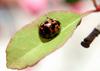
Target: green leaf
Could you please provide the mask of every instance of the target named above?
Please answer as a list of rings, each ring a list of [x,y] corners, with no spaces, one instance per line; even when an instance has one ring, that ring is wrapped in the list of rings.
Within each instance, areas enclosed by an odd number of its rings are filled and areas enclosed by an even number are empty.
[[[42,16],[38,19],[31,23],[32,24],[27,25],[16,33],[9,43],[6,51],[7,55],[7,67],[13,69],[22,69],[26,67],[34,65],[36,63],[49,54],[63,45],[66,40],[68,40],[69,36],[70,38],[72,34],[76,28],[76,27],[78,24],[81,18],[80,15],[70,12],[59,11],[55,11],[44,15],[45,16]],[[50,41],[49,42],[45,42],[45,43],[41,41],[39,34],[39,25],[45,21],[47,17],[53,18],[59,21],[60,21],[61,25],[61,31],[59,35]]]

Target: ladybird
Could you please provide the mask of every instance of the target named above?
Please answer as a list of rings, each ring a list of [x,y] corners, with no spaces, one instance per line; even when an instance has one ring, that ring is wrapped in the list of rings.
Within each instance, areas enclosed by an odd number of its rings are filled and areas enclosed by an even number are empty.
[[[60,22],[54,19],[48,18],[47,16],[47,20],[39,26],[39,33],[41,37],[47,39],[51,39],[55,37],[59,34],[61,29],[60,24]]]

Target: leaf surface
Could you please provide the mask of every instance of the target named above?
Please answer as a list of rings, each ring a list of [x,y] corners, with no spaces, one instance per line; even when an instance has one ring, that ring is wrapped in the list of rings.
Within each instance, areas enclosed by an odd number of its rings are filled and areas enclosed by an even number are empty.
[[[70,38],[72,34],[76,28],[76,27],[78,24],[81,18],[80,15],[79,15],[75,13],[69,12],[59,11],[55,11],[53,12],[49,12],[49,13],[42,16],[30,24],[27,25],[17,32],[16,33],[11,40],[8,45],[7,50],[6,48],[7,60],[7,67],[13,69],[22,69],[26,67],[34,65],[36,63],[49,54],[57,49],[62,46],[67,39],[68,41],[69,36]],[[61,31],[59,35],[53,39],[49,41],[44,43],[44,42],[41,41],[39,34],[39,25],[45,21],[47,17],[48,17],[58,20],[61,24]]]

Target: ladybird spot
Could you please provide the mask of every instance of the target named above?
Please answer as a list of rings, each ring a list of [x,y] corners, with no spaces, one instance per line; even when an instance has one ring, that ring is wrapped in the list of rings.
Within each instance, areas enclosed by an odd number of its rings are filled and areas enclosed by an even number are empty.
[[[47,24],[49,22],[47,21],[46,20],[44,24]]]
[[[52,31],[53,30],[55,29],[55,25],[54,23],[51,27]]]

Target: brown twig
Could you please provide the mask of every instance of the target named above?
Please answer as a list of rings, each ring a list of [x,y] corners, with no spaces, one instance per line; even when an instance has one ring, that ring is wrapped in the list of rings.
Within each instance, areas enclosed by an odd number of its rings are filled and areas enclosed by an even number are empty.
[[[97,10],[97,5],[96,0],[92,0],[94,6]]]
[[[97,4],[96,0],[92,0],[93,4],[96,9],[96,11],[100,11],[100,6],[98,5]]]

